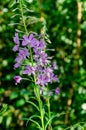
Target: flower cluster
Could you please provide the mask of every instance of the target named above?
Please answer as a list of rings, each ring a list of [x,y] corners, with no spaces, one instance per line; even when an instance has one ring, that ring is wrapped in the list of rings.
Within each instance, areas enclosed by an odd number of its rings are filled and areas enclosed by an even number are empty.
[[[17,52],[17,56],[15,60],[16,64],[15,62],[14,69],[21,67],[22,65],[23,67],[22,75],[26,75],[34,77],[35,75],[36,80],[36,84],[41,88],[48,85],[48,83],[57,82],[59,82],[57,75],[54,74],[54,70],[57,69],[56,62],[53,62],[53,65],[51,65],[50,59],[47,54],[45,50],[46,50],[46,45],[44,39],[41,35],[31,34],[29,36],[25,35],[21,38],[23,39],[19,39],[18,33],[15,33],[14,41],[15,45],[13,48],[13,51],[16,52]],[[14,79],[17,82],[15,83],[20,83],[23,78],[22,78],[19,76],[15,76]],[[57,90],[56,93],[58,93]]]

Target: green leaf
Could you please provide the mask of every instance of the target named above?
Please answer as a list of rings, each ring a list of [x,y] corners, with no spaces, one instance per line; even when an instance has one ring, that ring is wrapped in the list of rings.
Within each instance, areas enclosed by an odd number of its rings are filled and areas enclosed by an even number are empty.
[[[52,115],[50,119],[48,121],[45,126],[45,128],[46,130],[48,126],[51,121],[56,117],[58,117],[66,113],[62,113],[58,115],[56,114],[57,115]]]
[[[22,120],[27,120],[26,127],[28,123],[30,121],[31,121],[32,118],[39,118],[41,117],[37,115],[33,115],[28,118],[22,118]]]
[[[36,127],[40,129],[38,130],[42,130],[42,129],[38,122],[35,121],[31,119],[29,120],[38,126]]]
[[[43,130],[42,129],[38,122],[37,122],[33,120],[31,120],[32,122],[38,126],[39,130]]]
[[[18,97],[18,93],[16,92],[12,92],[10,95],[10,100],[16,99]]]
[[[22,16],[20,14],[16,14],[11,17],[12,18],[13,18],[17,16]]]
[[[38,106],[31,101],[26,101],[26,102],[31,104],[32,105],[39,111],[39,110]]]
[[[23,99],[19,99],[18,101],[17,99],[16,106],[17,107],[19,107],[24,105],[25,104],[25,100]]]
[[[8,116],[6,120],[6,127],[9,128],[10,126],[10,124],[12,120],[12,116]]]
[[[6,112],[7,108],[7,104],[3,104],[2,109],[0,111],[0,115],[1,115],[5,114],[3,113]]]

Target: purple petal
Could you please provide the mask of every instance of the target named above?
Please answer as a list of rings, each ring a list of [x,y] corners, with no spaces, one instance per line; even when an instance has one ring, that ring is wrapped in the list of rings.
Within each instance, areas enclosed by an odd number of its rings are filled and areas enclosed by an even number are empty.
[[[60,93],[60,88],[58,86],[55,90],[55,93],[58,94]]]
[[[16,82],[16,83],[20,83],[22,79],[21,76],[15,76],[14,79]]]
[[[14,63],[14,69],[18,68],[22,65],[20,63],[16,63],[15,65]]]
[[[15,45],[13,48],[14,53],[15,52],[19,50],[19,45]]]
[[[13,39],[15,43],[15,44],[19,45],[20,43],[18,35],[18,33],[15,33],[15,37]]]

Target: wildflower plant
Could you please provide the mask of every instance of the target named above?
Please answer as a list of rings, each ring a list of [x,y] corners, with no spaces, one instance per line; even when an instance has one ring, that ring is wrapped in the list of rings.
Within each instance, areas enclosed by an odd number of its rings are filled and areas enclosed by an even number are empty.
[[[17,3],[18,5],[19,3],[19,8],[17,8],[13,11],[18,10],[20,11],[20,13],[15,15],[15,16],[18,15],[21,17],[21,24],[23,25],[24,29],[23,31],[21,30],[17,30],[13,39],[14,43],[13,51],[16,52],[17,55],[15,59],[14,69],[20,68],[22,70],[22,74],[20,75],[16,75],[14,78],[16,84],[18,84],[25,80],[32,82],[34,85],[34,92],[35,98],[38,102],[38,105],[37,105],[31,101],[29,101],[27,102],[31,104],[38,110],[39,114],[40,115],[32,115],[32,116],[28,118],[24,118],[25,120],[30,121],[31,121],[36,124],[37,128],[40,130],[47,130],[47,128],[50,130],[52,130],[52,125],[51,127],[52,121],[52,119],[56,117],[58,115],[52,115],[50,109],[50,97],[54,94],[59,94],[60,92],[60,90],[57,86],[56,89],[49,90],[49,85],[53,83],[54,82],[59,82],[58,76],[54,74],[54,72],[57,68],[56,62],[51,63],[51,57],[49,57],[47,53],[47,49],[46,34],[38,34],[34,32],[29,32],[27,27],[26,20],[26,16],[25,18],[24,13],[25,7],[28,11],[28,9],[24,3],[24,0],[18,0]],[[48,110],[46,113],[44,106],[44,105],[41,99],[41,96],[45,96],[46,100],[47,98],[46,102]],[[40,118],[38,119],[42,122],[40,123],[33,119],[36,118]],[[14,5],[16,4],[16,1],[15,0]],[[21,32],[24,32],[23,33],[21,36]]]

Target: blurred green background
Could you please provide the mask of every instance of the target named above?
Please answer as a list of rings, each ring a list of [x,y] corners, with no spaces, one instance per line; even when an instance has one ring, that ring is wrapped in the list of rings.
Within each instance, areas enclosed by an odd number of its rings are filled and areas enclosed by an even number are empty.
[[[27,8],[35,11],[27,15],[34,16],[41,19],[42,21],[45,20],[44,26],[45,24],[48,29],[46,31],[52,44],[49,44],[48,47],[56,50],[48,55],[54,56],[53,60],[56,60],[58,67],[57,74],[61,83],[55,85],[60,87],[61,90],[60,95],[54,95],[51,100],[51,109],[54,113],[58,113],[58,115],[63,112],[66,114],[60,116],[53,121],[53,130],[63,130],[67,127],[73,125],[77,123],[82,122],[81,124],[84,128],[86,130],[86,0],[28,0]],[[0,130],[13,130],[17,129],[22,130],[34,130],[34,125],[30,122],[26,127],[26,121],[20,120],[24,117],[28,117],[36,112],[33,107],[25,102],[31,96],[33,91],[33,87],[29,87],[29,83],[24,82],[16,86],[13,79],[14,76],[20,72],[13,69],[14,60],[15,58],[15,54],[12,50],[14,44],[13,42],[13,38],[15,31],[16,26],[9,26],[11,23],[20,21],[18,16],[12,18],[13,13],[10,5],[11,5],[13,1],[7,0],[1,0],[0,3],[0,110],[3,104],[7,104],[8,106],[6,112],[0,116]],[[28,30],[33,31],[40,32],[43,25],[35,20],[35,23],[28,25]],[[82,130],[79,125],[77,130]]]

